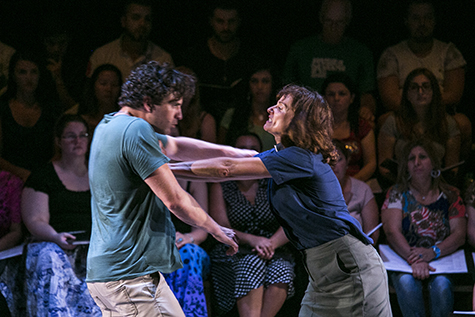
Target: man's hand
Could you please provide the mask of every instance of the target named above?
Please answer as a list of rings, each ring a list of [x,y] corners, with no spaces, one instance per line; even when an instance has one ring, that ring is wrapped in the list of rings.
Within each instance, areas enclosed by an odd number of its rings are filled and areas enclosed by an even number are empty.
[[[215,239],[220,242],[224,244],[229,246],[229,248],[226,253],[229,256],[236,254],[238,250],[238,246],[235,235],[234,231],[230,229],[225,227],[219,226],[221,230],[216,233],[217,234],[212,234]]]

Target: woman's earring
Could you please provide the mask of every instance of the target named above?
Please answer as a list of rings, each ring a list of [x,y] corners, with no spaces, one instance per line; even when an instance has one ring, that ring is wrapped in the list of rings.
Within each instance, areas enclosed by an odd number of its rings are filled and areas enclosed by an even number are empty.
[[[438,168],[437,170],[432,170],[431,172],[431,176],[434,178],[438,178],[441,174],[441,172]]]
[[[412,177],[412,176],[409,172],[409,176],[407,178],[408,182]]]

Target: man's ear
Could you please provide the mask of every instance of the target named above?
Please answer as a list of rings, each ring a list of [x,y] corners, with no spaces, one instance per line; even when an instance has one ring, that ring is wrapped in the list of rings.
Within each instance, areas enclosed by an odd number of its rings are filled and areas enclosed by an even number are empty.
[[[152,112],[154,108],[153,103],[152,105],[152,100],[150,96],[144,96],[143,99],[143,108],[148,112]]]

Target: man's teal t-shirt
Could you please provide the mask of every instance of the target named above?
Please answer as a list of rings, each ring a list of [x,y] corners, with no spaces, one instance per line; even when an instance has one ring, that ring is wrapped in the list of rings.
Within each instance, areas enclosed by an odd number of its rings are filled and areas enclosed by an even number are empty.
[[[160,142],[166,145],[167,140],[166,136],[155,133],[151,125],[142,119],[125,115],[110,114],[105,116],[95,130],[90,152],[89,169],[89,179],[92,198],[92,231],[87,260],[87,282],[103,282],[134,278],[159,271],[166,273],[174,271],[182,267],[179,253],[175,246],[175,229],[172,223],[168,209],[146,184],[144,180],[169,160],[161,151]]]

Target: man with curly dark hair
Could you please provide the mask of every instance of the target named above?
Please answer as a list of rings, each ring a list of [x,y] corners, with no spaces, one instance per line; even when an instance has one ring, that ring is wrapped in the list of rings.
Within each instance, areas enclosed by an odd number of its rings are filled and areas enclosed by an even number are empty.
[[[166,136],[182,117],[181,108],[184,97],[194,92],[195,78],[177,71],[166,65],[160,66],[158,62],[151,61],[136,68],[122,86],[122,93],[119,99],[120,111],[106,115],[96,128],[91,146],[89,178],[92,196],[92,215],[93,221],[88,260],[87,280],[89,291],[104,314],[144,316],[184,316],[181,307],[160,272],[168,273],[182,267],[179,253],[175,245],[175,230],[171,220],[169,210],[186,223],[207,231],[219,241],[230,246],[228,251],[231,255],[237,251],[237,244],[232,240],[233,232],[229,229],[221,227],[204,212],[193,198],[181,188],[168,166],[169,159],[183,160],[221,156],[239,157],[252,156],[255,152],[220,146],[189,138],[175,138]]]

